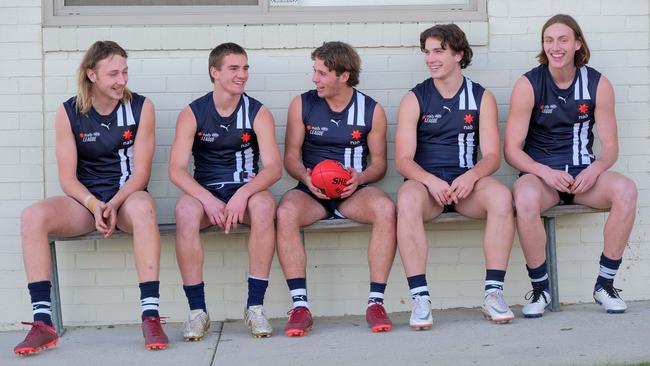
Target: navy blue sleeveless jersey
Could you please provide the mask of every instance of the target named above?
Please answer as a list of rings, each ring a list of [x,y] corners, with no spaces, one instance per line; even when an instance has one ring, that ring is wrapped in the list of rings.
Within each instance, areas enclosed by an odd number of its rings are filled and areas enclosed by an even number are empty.
[[[305,126],[305,136],[302,148],[302,158],[304,166],[311,169],[322,160],[330,159],[338,161],[346,167],[353,167],[358,173],[366,169],[368,152],[367,137],[372,128],[372,123],[374,111],[377,102],[370,97],[354,89],[350,103],[341,112],[333,112],[326,101],[318,96],[316,90],[309,91],[301,95],[302,107],[302,119]]]
[[[541,65],[524,74],[533,87],[535,100],[529,124],[529,128],[524,145],[524,151],[535,161],[555,169],[564,170],[568,167],[585,167],[592,163],[595,158],[592,148],[594,141],[592,129],[595,122],[594,117],[597,85],[600,79],[600,73],[592,68],[585,66],[578,68],[573,82],[569,88],[561,89],[555,84],[546,65]]]
[[[190,107],[196,119],[196,130],[192,150],[194,158],[194,177],[197,182],[207,189],[213,192],[227,191],[230,193],[217,195],[227,201],[237,188],[251,180],[258,172],[259,148],[256,134],[253,129],[254,120],[262,105],[259,101],[245,94],[241,96],[238,106],[230,116],[224,117],[218,114],[213,98],[213,91],[191,102]]]
[[[451,98],[443,98],[434,85],[433,79],[429,78],[410,90],[416,95],[420,110],[417,128],[417,144],[414,161],[431,174],[439,168],[456,168],[469,170],[476,164],[479,141],[479,122],[481,101],[485,88],[465,77],[462,85],[456,94]]]
[[[77,179],[94,195],[99,199],[106,202],[112,198],[133,173],[134,165],[133,156],[134,152],[133,145],[136,137],[143,105],[145,100],[144,96],[133,93],[131,102],[119,102],[111,113],[105,116],[101,115],[93,108],[86,114],[79,113],[76,108],[76,97],[70,98],[63,104],[71,125],[71,129],[74,134],[77,151]]]

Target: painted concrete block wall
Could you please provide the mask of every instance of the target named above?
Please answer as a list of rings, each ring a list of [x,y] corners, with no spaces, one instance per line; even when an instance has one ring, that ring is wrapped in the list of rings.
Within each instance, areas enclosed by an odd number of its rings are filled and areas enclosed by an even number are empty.
[[[274,113],[281,150],[288,103],[292,97],[312,87],[310,50],[328,40],[343,40],[356,46],[363,59],[360,89],[379,101],[386,108],[389,124],[389,172],[378,185],[394,196],[403,178],[396,173],[392,159],[393,138],[399,101],[407,90],[427,77],[418,45],[418,33],[432,24],[341,24],[249,26],[161,27],[42,27],[39,1],[3,1],[0,22],[0,172],[0,237],[0,294],[7,310],[0,314],[0,328],[15,327],[17,322],[31,317],[21,256],[19,221],[21,208],[43,197],[60,194],[56,169],[53,123],[56,107],[76,91],[74,72],[85,49],[97,39],[113,39],[129,50],[130,88],[150,98],[156,106],[157,146],[149,191],[157,198],[159,222],[173,222],[173,207],[179,192],[167,179],[167,163],[177,114],[183,106],[212,88],[207,75],[207,57],[210,49],[222,41],[236,41],[248,49],[251,71],[247,92],[264,103]],[[586,34],[593,55],[590,64],[604,73],[612,82],[616,90],[620,156],[614,169],[633,178],[640,189],[637,219],[617,282],[627,299],[649,299],[650,261],[650,157],[645,147],[650,136],[650,90],[649,13],[647,1],[629,0],[615,4],[607,1],[541,1],[489,0],[487,22],[458,23],[469,36],[475,56],[466,74],[496,94],[501,131],[506,118],[511,87],[520,75],[536,65],[540,28],[548,17],[561,11],[576,16]],[[58,246],[64,317],[69,324],[136,322],[139,318],[137,279],[129,240],[65,243]],[[307,234],[309,296],[315,315],[363,314],[368,287],[367,232]],[[430,244],[428,275],[435,308],[480,305],[484,273],[482,247],[483,224],[470,224],[438,225],[427,233]],[[561,295],[564,302],[589,301],[602,245],[603,213],[559,219],[557,232]],[[205,277],[208,306],[214,319],[241,318],[246,296],[247,255],[245,235],[203,237],[206,254]],[[162,312],[173,321],[184,319],[187,307],[175,258],[173,238],[162,239],[161,278]],[[521,304],[529,286],[521,250],[516,242],[506,280],[506,294],[510,304]],[[399,256],[395,260],[387,292],[387,304],[390,311],[410,310],[408,291]],[[266,304],[270,316],[283,316],[290,305],[282,273],[275,259]],[[517,173],[504,162],[496,177],[511,186]],[[285,176],[272,190],[278,197],[296,183]]]

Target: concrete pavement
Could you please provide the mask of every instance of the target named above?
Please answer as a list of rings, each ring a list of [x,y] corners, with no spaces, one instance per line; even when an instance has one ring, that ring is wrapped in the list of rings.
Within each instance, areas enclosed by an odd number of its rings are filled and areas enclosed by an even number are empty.
[[[650,301],[628,302],[629,308],[625,314],[607,314],[596,304],[565,305],[562,312],[548,313],[541,319],[523,319],[520,307],[512,307],[517,317],[512,324],[497,325],[484,320],[479,309],[434,310],[434,328],[428,331],[413,331],[408,326],[408,313],[390,314],[395,326],[390,333],[371,334],[362,316],[328,317],[316,318],[313,331],[305,338],[288,338],[283,335],[284,319],[274,319],[272,323],[275,329],[274,336],[267,339],[253,339],[240,321],[213,323],[212,333],[202,342],[183,342],[181,335],[181,323],[167,324],[165,329],[172,342],[168,350],[153,352],[144,349],[139,326],[131,325],[69,328],[57,347],[42,352],[34,356],[19,358],[12,355],[12,347],[24,336],[24,332],[0,332],[0,365],[153,365],[157,366],[260,365],[529,365],[616,365],[650,360],[650,343],[648,339],[650,320]]]

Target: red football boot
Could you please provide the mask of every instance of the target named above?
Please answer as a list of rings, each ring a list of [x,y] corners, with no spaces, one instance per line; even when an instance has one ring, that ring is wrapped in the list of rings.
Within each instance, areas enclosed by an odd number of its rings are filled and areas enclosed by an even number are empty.
[[[40,351],[57,345],[59,339],[54,327],[47,324],[42,321],[36,321],[32,322],[21,322],[25,325],[31,325],[32,327],[23,341],[14,347],[15,354],[22,356],[40,352]]]
[[[147,316],[143,318],[142,325],[142,329],[145,340],[145,347],[150,350],[159,350],[166,349],[168,345],[168,338],[164,332],[161,325],[161,321],[159,317],[151,316]]]
[[[303,336],[307,334],[311,330],[313,323],[313,319],[311,314],[308,308],[304,307],[296,307],[289,312],[290,316],[288,320],[287,324],[285,328],[285,334],[288,336]]]
[[[378,303],[374,303],[367,307],[366,314],[366,319],[369,326],[373,332],[389,332],[392,328],[392,323],[387,314],[382,304]]]

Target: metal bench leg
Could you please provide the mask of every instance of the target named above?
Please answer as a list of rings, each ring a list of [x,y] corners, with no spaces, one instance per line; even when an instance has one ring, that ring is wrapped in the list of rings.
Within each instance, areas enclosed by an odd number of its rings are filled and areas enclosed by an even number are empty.
[[[52,317],[53,323],[60,338],[65,332],[65,328],[63,326],[61,306],[61,301],[59,289],[58,271],[56,254],[55,241],[49,241],[51,259],[52,275],[51,281],[52,285],[51,292],[51,305]]]
[[[551,302],[550,311],[561,311],[560,307],[558,283],[557,258],[556,253],[556,232],[555,217],[544,217],[544,225],[547,239],[546,244],[547,272],[548,272],[551,295]]]

